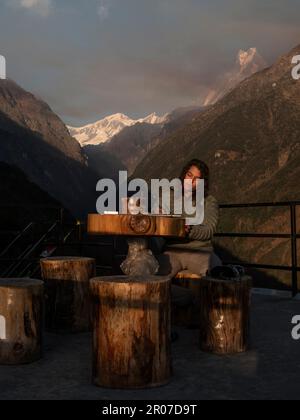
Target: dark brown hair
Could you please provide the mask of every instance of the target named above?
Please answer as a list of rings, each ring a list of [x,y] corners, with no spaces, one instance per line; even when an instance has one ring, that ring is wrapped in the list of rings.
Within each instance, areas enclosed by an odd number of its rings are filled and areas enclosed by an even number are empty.
[[[192,166],[194,166],[198,168],[201,174],[201,179],[204,179],[205,183],[205,195],[208,195],[209,187],[209,169],[206,163],[198,159],[193,159],[187,163],[184,167],[182,171],[180,176],[180,180],[183,182],[188,172]]]

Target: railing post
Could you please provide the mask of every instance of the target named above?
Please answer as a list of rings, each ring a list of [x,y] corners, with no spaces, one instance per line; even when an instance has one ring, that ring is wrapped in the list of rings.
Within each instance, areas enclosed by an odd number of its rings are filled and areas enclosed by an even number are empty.
[[[77,223],[77,232],[78,236],[79,252],[80,256],[83,256],[84,252],[84,245],[83,230],[83,226],[81,222],[82,221],[77,220],[76,225]]]
[[[59,245],[63,251],[64,247],[64,208],[60,208],[60,212],[59,217],[60,217],[59,224]]]
[[[298,294],[298,268],[297,270],[298,265],[297,258],[297,228],[296,207],[296,203],[295,205],[294,203],[290,205],[291,227],[291,237],[292,259],[292,291],[294,297]]]

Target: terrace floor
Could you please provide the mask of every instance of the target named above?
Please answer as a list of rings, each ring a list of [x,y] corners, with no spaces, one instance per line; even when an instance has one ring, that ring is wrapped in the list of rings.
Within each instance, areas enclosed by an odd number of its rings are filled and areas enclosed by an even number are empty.
[[[90,381],[91,373],[91,334],[70,335],[66,336],[45,335],[45,354],[43,359],[33,364],[19,367],[0,367],[0,400],[27,399],[117,400],[136,399],[180,400],[233,399],[266,399],[275,400],[300,399],[300,341],[294,341],[291,336],[292,325],[291,321],[293,316],[300,315],[300,302],[277,296],[265,296],[254,294],[252,305],[252,348],[248,353],[233,356],[219,357],[200,352],[197,345],[197,331],[178,329],[179,339],[173,345],[173,359],[174,375],[169,385],[160,388],[138,391],[126,391],[103,389],[93,386]]]

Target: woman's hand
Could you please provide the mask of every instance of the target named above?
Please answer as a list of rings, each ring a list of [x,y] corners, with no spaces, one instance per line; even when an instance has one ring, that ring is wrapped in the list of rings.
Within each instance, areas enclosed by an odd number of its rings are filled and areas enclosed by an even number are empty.
[[[191,231],[192,227],[191,229],[191,226],[187,225],[185,225],[185,232],[187,237]]]

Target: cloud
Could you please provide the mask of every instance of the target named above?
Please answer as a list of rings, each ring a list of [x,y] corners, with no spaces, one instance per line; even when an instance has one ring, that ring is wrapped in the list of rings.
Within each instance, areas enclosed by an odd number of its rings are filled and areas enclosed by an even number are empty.
[[[33,12],[41,16],[46,17],[50,14],[52,5],[52,0],[16,0],[13,2],[9,2],[12,6],[28,10]]]
[[[27,89],[41,96],[71,125],[83,125],[110,114],[122,112],[136,118],[154,111],[161,114],[178,107],[202,102],[207,93],[207,89],[223,74],[231,69],[238,50],[256,46],[270,65],[280,55],[286,52],[299,43],[300,29],[293,6],[298,0],[285,0],[278,9],[272,9],[272,2],[260,2],[269,6],[255,15],[253,4],[258,4],[259,0],[230,0],[226,2],[206,0],[154,0],[150,1],[132,0],[91,0],[85,2],[81,0],[51,0],[50,17],[56,10],[54,31],[53,20],[39,17],[40,25],[28,25],[27,19],[23,19],[23,15],[36,13],[36,2],[28,2],[26,10],[24,3],[18,16],[2,9],[0,14],[1,42],[0,54],[4,54],[9,62],[10,76]],[[22,0],[6,0],[8,5],[14,2],[20,7]],[[215,9],[215,3],[220,3],[220,8]],[[273,0],[278,6],[280,0]]]
[[[109,0],[100,0],[100,4],[98,6],[98,14],[101,20],[106,20],[108,18],[110,9],[110,5],[108,1]]]

